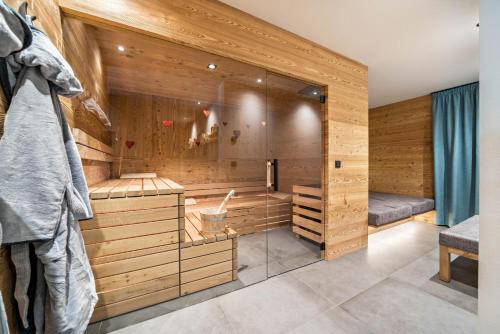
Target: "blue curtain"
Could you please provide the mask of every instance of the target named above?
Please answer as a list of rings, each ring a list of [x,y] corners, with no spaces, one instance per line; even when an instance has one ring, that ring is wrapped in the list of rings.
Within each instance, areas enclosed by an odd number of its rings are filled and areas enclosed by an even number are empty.
[[[467,85],[432,94],[433,104],[433,137],[434,171],[436,218],[436,224],[441,225],[453,226],[474,215],[479,213],[479,82]]]

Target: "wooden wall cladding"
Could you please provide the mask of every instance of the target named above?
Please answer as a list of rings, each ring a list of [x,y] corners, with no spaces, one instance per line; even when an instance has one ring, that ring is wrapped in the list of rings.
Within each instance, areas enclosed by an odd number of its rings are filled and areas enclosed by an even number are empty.
[[[265,178],[265,131],[259,123],[247,128],[237,108],[227,106],[224,119],[217,105],[197,104],[197,102],[149,95],[125,93],[119,94],[111,94],[112,120],[115,130],[114,154],[117,158],[113,164],[113,174],[116,178],[123,173],[144,172],[155,172],[161,176],[167,176],[182,184],[210,182],[241,181]],[[217,124],[219,128],[217,136],[207,142],[202,141],[202,132],[209,132],[213,124]],[[236,145],[232,144],[230,138],[235,128],[241,129],[242,134]],[[202,112],[207,109],[213,116],[206,117]],[[171,126],[164,126],[163,121],[172,121]],[[194,143],[189,144],[189,138],[198,138]],[[229,124],[227,127],[222,124],[223,120]],[[224,96],[232,95],[229,91]]]
[[[62,98],[61,101],[66,114],[71,114],[70,125],[84,131],[88,134],[107,144],[111,144],[111,132],[107,130],[97,117],[90,113],[82,107],[81,102],[82,98],[92,98],[97,102],[104,112],[109,113],[108,99],[108,93],[104,68],[100,49],[92,29],[80,21],[69,18],[63,18],[62,23],[65,56],[85,90],[81,96],[72,99]],[[111,166],[110,162],[99,162],[82,158],[84,171],[88,184],[93,185],[110,177]]]
[[[430,95],[371,109],[369,113],[370,166],[369,171],[370,175],[369,184],[370,191],[384,192],[417,196],[430,198],[434,198],[433,183],[433,159],[432,136],[432,99]]]
[[[63,13],[86,21],[138,32],[256,65],[280,73],[327,86],[327,112],[323,126],[324,168],[323,185],[326,211],[326,259],[332,259],[367,245],[368,207],[368,68],[361,64],[231,7],[216,1],[195,0],[183,1],[178,0],[168,1],[152,0],[147,3],[137,0],[100,0],[91,2],[80,0],[59,0]],[[343,160],[343,169],[334,169],[334,160]]]

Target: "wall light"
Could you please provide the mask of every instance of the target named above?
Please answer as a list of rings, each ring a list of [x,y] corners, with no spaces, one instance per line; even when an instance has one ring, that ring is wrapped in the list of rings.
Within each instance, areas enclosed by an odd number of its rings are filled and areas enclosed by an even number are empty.
[[[313,94],[316,95],[319,93],[316,91],[314,91]]]
[[[213,71],[214,70],[217,68],[217,65],[213,63],[211,63],[207,65],[207,67],[208,69]]]
[[[262,79],[260,78],[258,78],[257,81],[257,83],[262,83]]]
[[[120,45],[118,45],[117,48],[119,52],[124,52],[125,50],[124,46]]]
[[[196,103],[199,105],[201,105],[201,102],[199,101]]]

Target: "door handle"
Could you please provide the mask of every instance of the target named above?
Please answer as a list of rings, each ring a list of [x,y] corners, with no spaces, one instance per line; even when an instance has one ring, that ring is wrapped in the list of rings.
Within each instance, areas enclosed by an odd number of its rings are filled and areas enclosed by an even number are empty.
[[[271,177],[271,167],[272,165],[270,160],[269,159],[266,163],[267,167],[267,187],[269,190],[272,186]]]

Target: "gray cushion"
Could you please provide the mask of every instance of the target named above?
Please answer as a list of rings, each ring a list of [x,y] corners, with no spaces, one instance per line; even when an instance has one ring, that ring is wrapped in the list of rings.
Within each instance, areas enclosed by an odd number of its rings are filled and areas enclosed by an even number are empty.
[[[397,203],[382,201],[375,199],[369,198],[369,225],[379,226],[410,217],[412,214],[412,208],[408,205]]]
[[[439,243],[442,245],[462,250],[471,253],[478,254],[479,236],[479,215],[475,215],[459,224],[452,227],[446,230],[440,232],[439,239]]]
[[[413,215],[423,213],[434,209],[434,200],[426,198],[423,198],[412,196],[395,194],[371,192],[369,194],[370,199],[375,199],[385,201],[390,201],[390,205],[394,205],[397,203],[399,203],[411,206]]]

